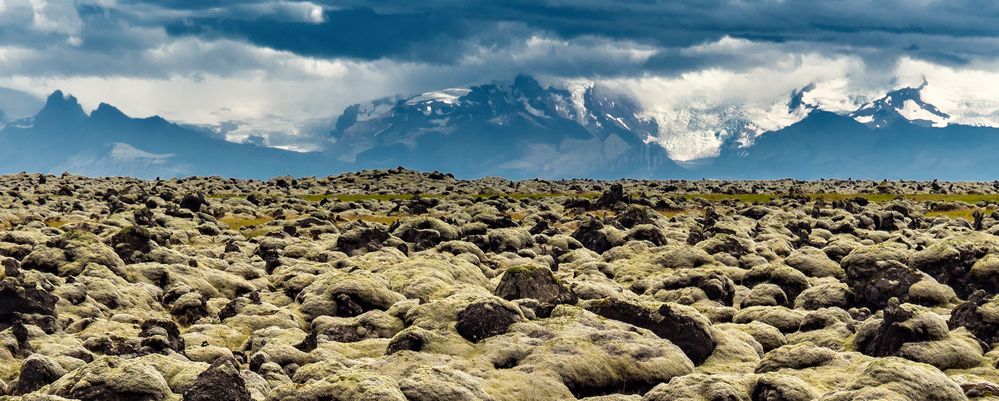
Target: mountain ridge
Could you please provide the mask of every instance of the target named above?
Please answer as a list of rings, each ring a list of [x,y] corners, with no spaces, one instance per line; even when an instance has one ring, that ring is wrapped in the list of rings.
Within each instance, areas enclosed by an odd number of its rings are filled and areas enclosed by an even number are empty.
[[[986,179],[999,175],[999,167],[987,150],[999,147],[999,129],[953,123],[947,114],[923,99],[921,92],[925,85],[895,89],[847,113],[833,113],[807,101],[814,84],[792,91],[783,107],[798,120],[773,131],[717,134],[721,144],[716,156],[687,162],[672,160],[661,139],[661,121],[646,114],[634,100],[595,84],[570,87],[545,86],[531,76],[521,75],[513,80],[380,99],[347,107],[328,134],[330,145],[320,152],[293,152],[246,143],[236,143],[154,116],[134,119],[109,103],[101,103],[88,114],[74,96],[58,90],[52,93],[36,116],[10,122],[0,130],[0,171],[76,172],[91,175],[179,176],[188,175],[222,175],[257,179],[280,175],[322,175],[349,170],[391,168],[399,166],[428,171],[447,171],[462,177],[503,176],[513,178],[703,178],[822,178],[826,177]],[[729,127],[760,127],[737,112]]]

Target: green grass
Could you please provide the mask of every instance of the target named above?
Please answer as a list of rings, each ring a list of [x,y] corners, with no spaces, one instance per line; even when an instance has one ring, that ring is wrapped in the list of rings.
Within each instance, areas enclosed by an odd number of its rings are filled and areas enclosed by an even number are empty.
[[[999,194],[912,194],[910,195],[904,195],[907,199],[911,199],[917,201],[944,201],[948,202],[959,201],[971,204],[976,204],[980,202],[999,203]]]
[[[49,227],[56,228],[60,228],[64,226],[69,223],[68,221],[56,218],[54,219],[49,219],[45,220],[45,224]]]
[[[993,208],[982,209],[974,208],[964,208],[962,209],[957,209],[941,211],[931,211],[926,213],[923,217],[930,218],[944,217],[951,219],[963,219],[972,222],[974,221],[973,214],[977,209],[987,216],[996,210]]]
[[[871,202],[881,203],[882,202],[888,202],[896,199],[898,196],[894,194],[866,193],[819,193],[817,194],[811,194],[805,195],[814,200],[818,200],[820,199],[827,202],[838,201],[851,200],[859,197],[867,200]]]
[[[254,217],[235,216],[229,215],[231,216],[224,216],[218,220],[228,225],[231,229],[238,230],[249,227],[253,227],[265,224],[274,219],[268,216]]]
[[[231,229],[239,231],[244,237],[248,239],[265,235],[271,232],[277,231],[278,227],[268,227],[263,225],[273,220],[271,216],[250,217],[235,215],[228,215],[218,220],[228,225]]]

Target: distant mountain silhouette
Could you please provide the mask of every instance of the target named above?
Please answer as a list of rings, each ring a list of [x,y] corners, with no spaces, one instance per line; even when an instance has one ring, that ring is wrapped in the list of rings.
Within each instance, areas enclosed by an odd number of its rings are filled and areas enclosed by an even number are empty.
[[[727,149],[717,158],[706,163],[699,172],[705,176],[720,178],[777,178],[790,177],[802,179],[837,178],[982,180],[993,180],[999,177],[999,159],[994,156],[995,149],[999,149],[999,129],[953,125],[942,128],[929,127],[902,119],[880,128],[872,128],[847,116],[816,110],[803,120],[784,129],[762,135],[753,146],[737,149]]]
[[[56,173],[65,171],[90,175],[126,175],[139,177],[204,175],[261,178],[283,175],[327,175],[349,170],[397,167],[444,171],[468,178],[496,175],[514,178],[778,178],[891,178],[973,180],[992,180],[999,176],[999,160],[993,153],[999,146],[999,129],[954,124],[950,116],[923,100],[920,87],[897,89],[847,115],[825,111],[805,102],[812,85],[792,93],[786,107],[804,118],[784,128],[757,135],[750,142],[726,141],[718,156],[678,165],[654,139],[661,128],[654,119],[645,118],[634,101],[593,86],[566,89],[544,86],[529,76],[519,76],[514,81],[430,92],[407,98],[387,98],[347,107],[329,134],[330,145],[323,152],[299,153],[248,144],[231,143],[197,129],[174,124],[159,117],[132,118],[106,103],[87,114],[74,97],[55,91],[35,117],[8,122],[0,132],[0,172],[26,171]],[[747,126],[742,114],[732,126]]]
[[[24,171],[59,173],[65,171],[90,175],[124,175],[140,177],[202,175],[219,175],[235,177],[265,177],[284,174],[306,175],[321,170],[315,166],[321,159],[318,154],[303,154],[212,139],[158,117],[130,118],[112,106],[103,103],[88,116],[74,97],[57,91],[48,97],[44,107],[35,117],[12,122],[0,132],[0,170],[7,172]]]

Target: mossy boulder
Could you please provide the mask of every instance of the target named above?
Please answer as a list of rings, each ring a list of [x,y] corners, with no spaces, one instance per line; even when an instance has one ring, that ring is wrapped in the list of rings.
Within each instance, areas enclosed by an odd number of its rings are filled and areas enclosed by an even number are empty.
[[[542,317],[547,316],[556,305],[563,304],[575,304],[578,299],[574,292],[560,281],[549,268],[538,265],[523,265],[509,268],[504,273],[495,291],[496,295],[507,300],[514,300],[527,298],[537,300],[541,305],[540,310],[536,311]]]

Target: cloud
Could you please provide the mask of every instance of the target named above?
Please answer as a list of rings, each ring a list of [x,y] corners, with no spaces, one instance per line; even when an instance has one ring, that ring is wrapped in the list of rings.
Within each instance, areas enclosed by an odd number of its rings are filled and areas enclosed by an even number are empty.
[[[990,99],[999,99],[999,86],[991,88],[999,58],[998,3],[964,0],[843,0],[819,2],[760,0],[680,0],[671,2],[579,0],[387,0],[375,2],[360,0],[0,0],[0,84],[40,96],[56,88],[71,91],[90,107],[105,100],[136,116],[159,114],[182,121],[209,125],[238,120],[251,130],[288,135],[264,134],[286,145],[304,123],[332,117],[349,104],[390,95],[509,79],[519,73],[533,74],[551,83],[567,80],[597,81],[609,89],[632,94],[653,114],[677,116],[682,108],[693,110],[744,105],[766,121],[785,121],[768,113],[794,89],[816,82],[810,100],[832,110],[845,111],[882,92],[925,76],[932,82],[928,90],[941,107],[974,122],[997,120]]]

